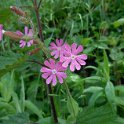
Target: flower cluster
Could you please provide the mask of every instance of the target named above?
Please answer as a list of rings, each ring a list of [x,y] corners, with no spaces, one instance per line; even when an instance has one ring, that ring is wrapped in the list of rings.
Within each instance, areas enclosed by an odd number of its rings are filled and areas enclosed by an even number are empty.
[[[70,70],[70,71],[74,72],[76,70],[80,70],[81,68],[81,66],[86,65],[85,59],[86,60],[88,55],[80,53],[83,51],[83,48],[80,44],[79,46],[75,43],[74,43],[71,45],[70,46],[67,42],[66,44],[62,39],[56,39],[56,41],[50,43],[51,56],[55,57],[54,58],[54,59],[51,58],[45,61],[43,66],[40,71],[42,72],[42,78],[46,79],[46,83],[48,84],[52,83],[52,84],[54,87],[57,83],[58,80],[61,83],[63,83],[63,78],[64,80],[67,76],[65,72],[69,66]],[[3,34],[3,33],[8,34],[8,36],[19,37],[20,41],[20,47],[23,48],[26,46],[29,47],[34,43],[33,32],[33,30],[28,28],[29,27],[25,26],[24,33],[20,32],[22,31],[17,31],[13,33],[8,31],[9,32],[3,30],[3,25],[0,24],[0,41],[2,40]],[[55,60],[56,58],[57,62]]]
[[[45,80],[46,78],[46,83],[49,84],[52,82],[52,85],[55,86],[57,81],[57,77],[60,83],[63,83],[63,78],[66,78],[67,77],[65,71],[68,67],[70,67],[70,71],[74,72],[76,70],[80,70],[82,65],[86,65],[86,64],[85,60],[87,59],[87,55],[85,54],[81,54],[82,50],[83,52],[83,48],[80,44],[79,46],[75,43],[74,43],[70,46],[69,44],[65,43],[64,43],[62,39],[56,39],[56,42],[51,42],[50,46],[51,54],[55,59],[58,59],[59,57],[59,62],[55,62],[55,60],[53,59],[49,59],[47,62],[47,59],[44,63],[45,66],[41,68],[41,72],[43,73],[42,76]]]
[[[22,40],[24,39],[20,40],[20,47],[23,48],[26,46],[30,47],[33,43],[33,33],[32,29],[28,29],[27,25],[26,27],[25,25],[24,34],[22,32],[18,31],[16,31],[16,34],[21,37],[24,37],[25,39],[26,40]]]

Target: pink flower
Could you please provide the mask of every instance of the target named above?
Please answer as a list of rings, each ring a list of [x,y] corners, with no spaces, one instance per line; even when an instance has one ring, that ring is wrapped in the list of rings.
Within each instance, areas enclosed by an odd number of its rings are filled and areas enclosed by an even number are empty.
[[[42,77],[42,78],[46,79],[46,83],[49,84],[52,82],[52,85],[55,86],[57,82],[57,78],[61,84],[62,82],[63,84],[63,78],[66,78],[67,76],[65,72],[63,72],[67,69],[63,67],[62,68],[62,63],[60,62],[55,62],[55,60],[51,59],[50,58],[47,62],[47,59],[44,63],[45,66],[41,68],[41,70],[39,71],[43,72]]]
[[[0,42],[2,40],[3,34],[3,26],[4,25],[0,24]]]
[[[28,29],[27,25],[26,27],[25,25],[25,34],[21,33],[23,32],[17,31],[16,30],[16,34],[18,34],[20,36],[25,36],[29,39],[32,39],[27,42],[25,40],[21,40],[20,43],[20,47],[22,48],[26,46],[26,44],[29,48],[33,43],[33,33],[32,29]]]
[[[75,71],[75,67],[78,71],[79,70],[81,69],[81,65],[86,65],[86,63],[87,62],[83,61],[87,59],[87,55],[85,54],[83,54],[77,55],[83,51],[83,48],[80,44],[78,47],[76,43],[73,43],[70,47],[67,43],[65,46],[65,49],[63,53],[63,56],[60,57],[60,61],[64,64],[61,65],[66,68],[69,66],[70,63],[70,69],[71,71]]]
[[[62,39],[58,40],[57,38],[56,40],[56,45],[53,41],[50,45],[50,50],[52,50],[51,55],[54,56],[55,59],[59,58],[62,54],[63,52],[64,44]]]

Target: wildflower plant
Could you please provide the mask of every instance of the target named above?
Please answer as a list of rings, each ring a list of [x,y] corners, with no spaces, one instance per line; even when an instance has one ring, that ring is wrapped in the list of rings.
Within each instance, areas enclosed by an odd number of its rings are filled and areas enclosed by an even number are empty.
[[[66,72],[68,69],[73,72],[76,70],[80,70],[82,65],[83,66],[86,65],[85,59],[86,60],[88,55],[80,53],[83,51],[83,46],[74,43],[70,45],[62,39],[56,39],[54,43],[53,40],[50,44],[49,48],[46,48],[45,44],[44,46],[44,40],[42,32],[42,27],[40,22],[39,21],[38,7],[36,3],[36,0],[34,0],[35,11],[37,16],[38,24],[38,29],[40,29],[38,33],[39,34],[39,38],[38,35],[36,38],[37,33],[32,25],[32,23],[27,14],[20,9],[16,8],[18,7],[11,6],[10,9],[19,16],[20,16],[24,18],[24,20],[28,20],[29,23],[31,28],[28,28],[28,26],[25,26],[24,29],[24,33],[18,30],[13,32],[14,31],[5,31],[3,30],[3,26],[4,25],[0,24],[0,41],[2,40],[3,36],[4,35],[9,37],[15,40],[18,40],[18,44],[21,49],[22,49],[27,46],[28,47],[35,45],[34,50],[35,51],[40,50],[44,53],[45,57],[43,65],[41,62],[42,68],[38,70],[41,72],[41,78],[45,79],[48,89],[49,94],[52,94],[51,85],[52,83],[52,86],[56,86],[57,84],[57,82],[61,84],[64,84],[65,82],[65,80],[68,76]],[[50,96],[51,107],[53,114],[54,122],[56,123],[58,122],[55,105],[54,104],[53,96]],[[70,101],[72,101],[72,97],[69,91],[67,84],[65,84],[65,86],[70,99]],[[40,62],[36,62],[39,63],[41,63]]]
[[[124,80],[124,29],[123,6],[124,0],[107,1],[103,0],[77,0],[72,2],[72,0],[0,0],[0,49],[1,47],[0,57],[0,124],[29,124],[33,123],[42,124],[115,124],[124,124],[124,119],[123,115],[124,111],[124,88],[123,84]],[[16,6],[12,6],[13,3]]]

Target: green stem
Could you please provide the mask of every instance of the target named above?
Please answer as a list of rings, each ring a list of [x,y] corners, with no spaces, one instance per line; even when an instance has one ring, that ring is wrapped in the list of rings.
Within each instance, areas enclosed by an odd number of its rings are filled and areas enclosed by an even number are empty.
[[[66,82],[64,82],[65,87],[68,97],[70,100],[71,105],[73,112],[74,117],[76,118],[75,110],[74,109],[72,101],[72,96],[69,90],[68,86]]]

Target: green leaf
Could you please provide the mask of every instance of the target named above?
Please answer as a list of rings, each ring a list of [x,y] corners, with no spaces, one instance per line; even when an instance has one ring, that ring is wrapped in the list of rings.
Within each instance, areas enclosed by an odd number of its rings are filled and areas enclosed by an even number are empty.
[[[118,119],[117,115],[114,113],[113,112],[110,106],[108,104],[100,107],[94,107],[96,108],[92,107],[92,108],[90,107],[83,109],[83,111],[78,114],[77,119],[77,123],[75,124],[124,124],[124,123],[123,123],[119,120]]]
[[[116,86],[115,85],[115,90],[120,92],[124,93],[124,86],[120,85]]]
[[[43,118],[38,121],[39,124],[54,124],[52,118],[53,117],[45,117],[47,118]]]
[[[89,92],[94,93],[95,92],[102,91],[104,89],[102,87],[94,86],[90,86],[90,87],[86,89],[85,88],[83,92],[85,93]]]
[[[103,81],[105,79],[103,77],[95,76],[89,76],[91,77],[87,77],[82,80],[84,80],[88,83],[96,83],[98,81]]]
[[[105,86],[105,91],[107,98],[110,102],[114,102],[115,98],[115,92],[114,87],[112,82],[108,81],[106,87]]]
[[[66,121],[66,120],[59,118],[58,119],[59,124],[67,124]]]
[[[122,60],[124,57],[124,53],[122,52],[117,48],[112,48],[114,49],[111,49],[110,55],[108,56],[110,56],[112,60],[117,60],[115,61]]]
[[[21,77],[21,86],[20,97],[20,101],[21,105],[20,103],[21,107],[23,113],[24,112],[25,106],[25,90],[23,77]]]
[[[75,118],[77,115],[79,111],[79,107],[78,104],[72,97],[68,97],[67,102],[67,107],[70,114]]]
[[[39,116],[39,118],[43,118],[43,115],[42,117],[43,113],[40,109],[39,111],[39,108],[30,101],[28,100],[26,100],[25,103],[25,107],[29,109],[31,111]]]
[[[12,94],[14,87],[14,72],[12,72],[10,76],[10,73],[7,74],[2,77],[0,81],[0,92],[2,96],[2,99],[3,97],[4,101],[9,102],[12,96]]]
[[[44,41],[46,47],[48,48],[50,43],[52,39],[52,37],[49,38]]]
[[[108,101],[113,109],[113,110],[117,109],[113,107],[116,107],[112,105],[115,105],[112,103],[115,103],[115,92],[114,87],[112,82],[108,81],[105,88],[105,93],[108,100]]]
[[[8,116],[8,115],[16,113],[16,108],[15,110],[14,106],[9,103],[4,102],[0,101],[0,118],[2,118]]]
[[[4,64],[4,68],[0,69],[0,77],[4,75],[10,71],[16,68],[17,68],[25,62],[27,58],[27,54],[26,56],[21,57],[17,59],[15,59],[17,60],[12,63],[5,64],[7,63]],[[1,63],[0,62],[0,64],[1,64]]]
[[[97,70],[97,67],[93,66],[86,66],[85,69],[92,69]]]
[[[120,18],[122,19],[119,19],[113,23],[114,27],[116,28],[124,24],[124,18]]]
[[[103,66],[106,76],[106,80],[109,80],[110,77],[109,76],[110,73],[109,64],[108,58],[105,50],[104,51],[104,68]]]
[[[118,105],[120,105],[124,106],[124,98],[122,97],[116,97],[115,99],[115,103]]]
[[[19,113],[19,114],[11,116],[10,115],[8,119],[3,121],[1,124],[29,124],[30,120],[29,122],[29,117],[27,113]]]
[[[93,38],[87,37],[89,38],[83,38],[81,42],[81,44],[85,46],[86,45],[93,40],[91,39]]]
[[[99,91],[96,92],[90,97],[89,102],[89,106],[94,106],[97,99],[103,95],[103,92]]]
[[[16,109],[17,112],[21,113],[22,111],[19,99],[17,94],[13,91],[12,97],[15,105]]]

